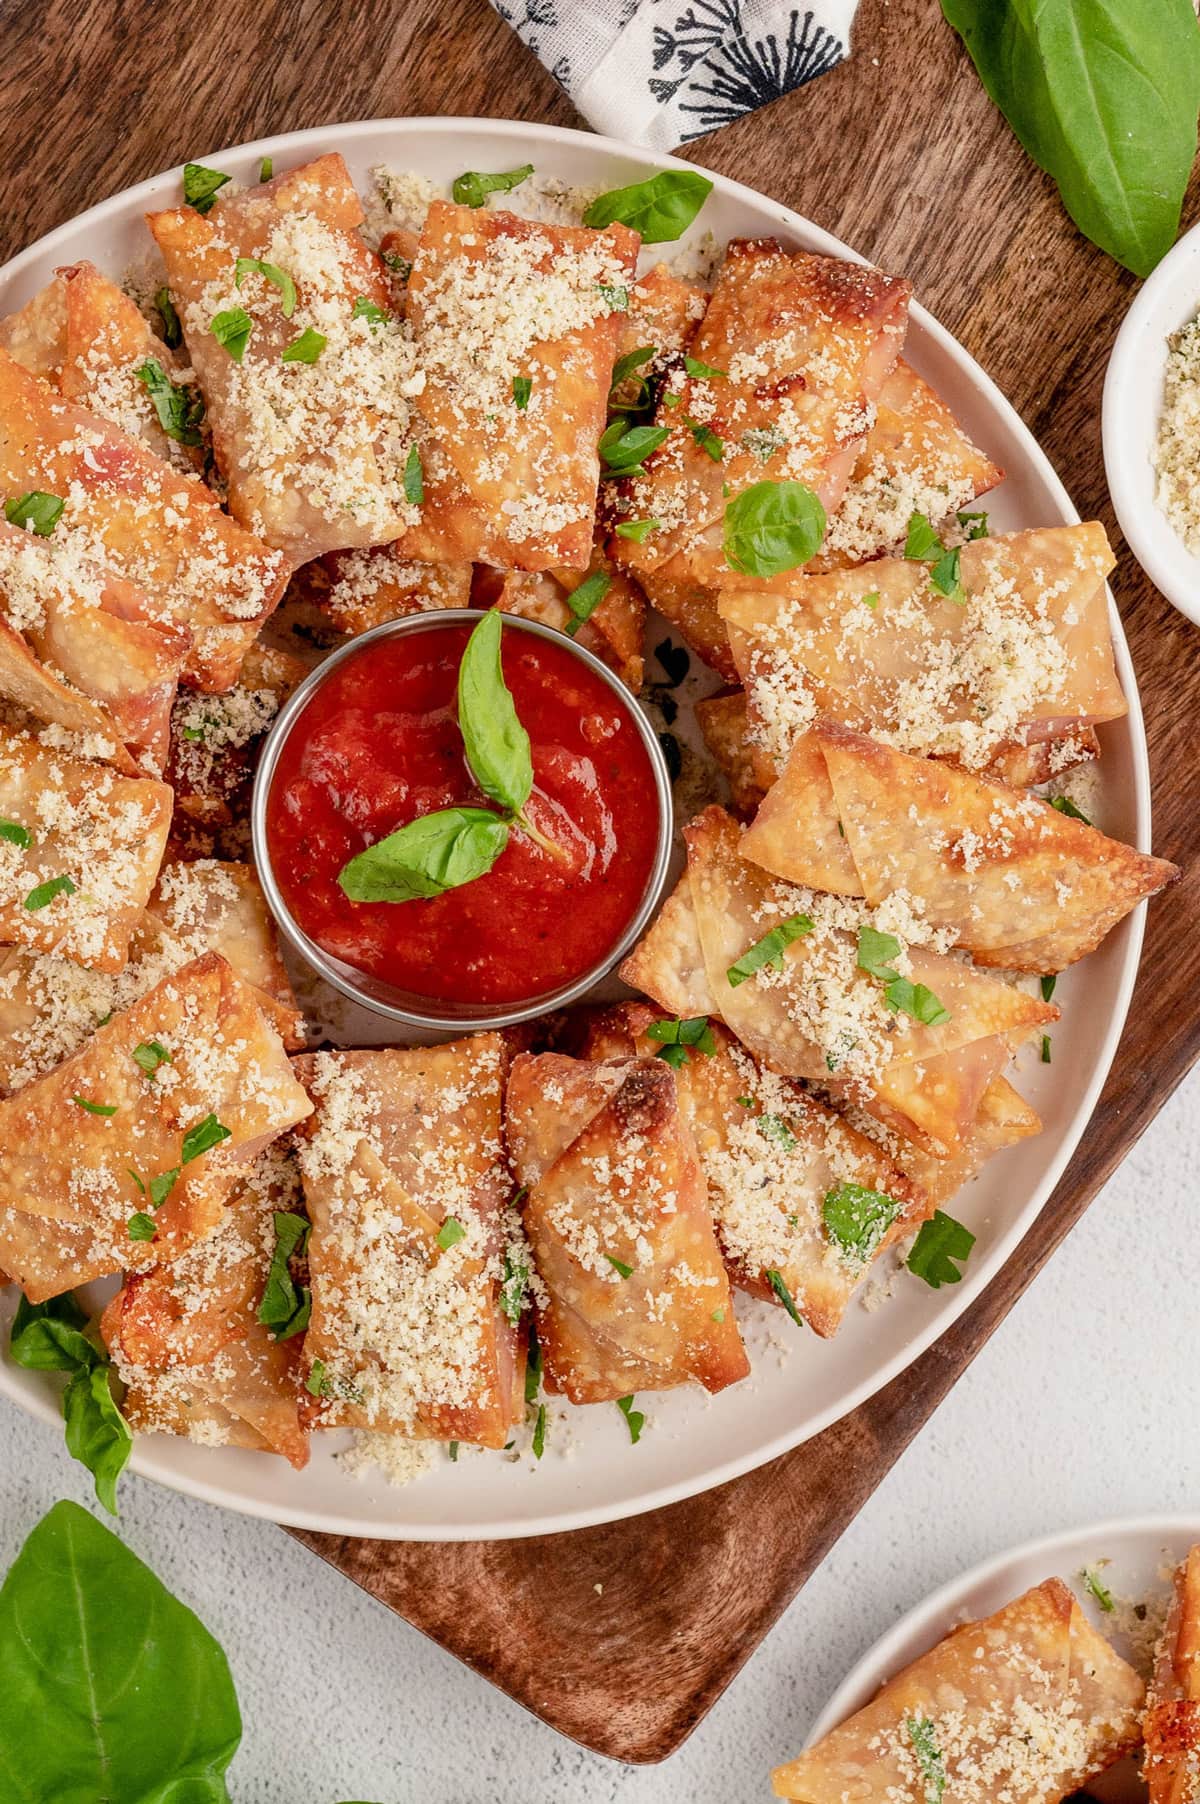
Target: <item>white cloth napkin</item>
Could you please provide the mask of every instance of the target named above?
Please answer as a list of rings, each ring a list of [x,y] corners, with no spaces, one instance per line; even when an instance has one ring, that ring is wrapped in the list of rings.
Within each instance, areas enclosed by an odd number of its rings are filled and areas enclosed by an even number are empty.
[[[490,0],[543,64],[596,131],[664,151],[714,130],[821,75],[846,58],[857,0],[823,0],[803,9],[779,0]]]

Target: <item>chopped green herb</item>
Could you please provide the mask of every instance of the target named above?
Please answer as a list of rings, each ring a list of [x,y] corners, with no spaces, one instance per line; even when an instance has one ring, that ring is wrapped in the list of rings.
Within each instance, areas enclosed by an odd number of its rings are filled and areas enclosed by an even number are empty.
[[[173,383],[157,359],[147,358],[134,372],[147,390],[160,426],[169,437],[186,446],[197,446],[203,441],[199,427],[205,411],[203,399],[194,388]]]
[[[723,1324],[725,1320],[725,1311],[723,1307],[717,1307],[711,1313],[711,1319],[719,1325]]]
[[[930,573],[930,584],[940,593],[959,605],[965,605],[967,600],[966,592],[962,584],[960,571],[961,551],[957,547],[944,553],[933,566]]]
[[[532,379],[525,376],[513,376],[512,381],[512,392],[514,403],[518,410],[523,411],[527,410],[532,391]]]
[[[414,443],[409,450],[403,472],[403,485],[405,496],[411,505],[421,506],[424,501],[423,467],[419,447]]]
[[[768,1268],[766,1275],[770,1287],[794,1322],[799,1326],[804,1326],[804,1321],[797,1309],[790,1291],[780,1271],[776,1268]]]
[[[327,344],[327,336],[311,327],[307,327],[299,336],[285,347],[281,354],[281,361],[285,363],[298,363],[312,365],[316,363]]]
[[[657,347],[648,345],[636,348],[617,359],[613,366],[608,402],[609,409],[624,412],[641,410],[649,407],[652,395],[648,381],[636,373],[647,363],[655,358]]]
[[[377,326],[386,324],[389,316],[386,311],[375,302],[368,298],[360,295],[355,300],[351,315],[352,319],[363,318],[367,319],[373,329]]]
[[[137,1241],[149,1241],[155,1238],[157,1231],[156,1224],[152,1216],[140,1210],[130,1217],[127,1224],[128,1238]]]
[[[180,1173],[180,1168],[176,1167],[150,1177],[149,1194],[152,1206],[156,1209],[162,1206],[178,1178]]]
[[[621,312],[628,311],[630,298],[629,289],[625,285],[597,284],[598,291],[608,302],[612,311]]]
[[[499,1299],[501,1308],[509,1322],[515,1325],[518,1321],[522,1310],[530,1276],[530,1268],[527,1262],[514,1259],[511,1248],[505,1252]]]
[[[259,169],[259,179],[260,183],[264,183],[271,179],[273,175],[273,158],[269,155],[261,158]]]
[[[941,1804],[947,1781],[944,1760],[936,1739],[935,1726],[928,1718],[907,1718],[905,1726],[924,1778],[924,1804]]]
[[[70,895],[76,893],[77,886],[69,875],[60,875],[47,880],[30,891],[24,899],[24,907],[31,912],[36,912],[47,906],[60,894]]]
[[[616,1405],[624,1417],[629,1431],[631,1444],[638,1444],[645,1422],[645,1413],[634,1408],[635,1396],[631,1394],[616,1400]]]
[[[184,164],[183,175],[184,202],[200,214],[207,214],[212,207],[218,190],[232,180],[230,176],[196,163]]]
[[[606,571],[598,570],[585,578],[566,598],[568,608],[572,617],[565,629],[568,635],[573,637],[605,598],[611,586],[612,578]]]
[[[295,309],[297,297],[295,284],[291,275],[274,263],[261,259],[246,257],[237,257],[235,267],[235,285],[239,290],[246,275],[257,274],[278,290],[281,296],[281,311],[284,318],[292,318]]]
[[[170,1054],[158,1039],[139,1043],[132,1051],[132,1057],[142,1071],[148,1078],[153,1079],[160,1065],[172,1063]]]
[[[887,1194],[846,1180],[825,1193],[822,1209],[824,1225],[829,1236],[848,1258],[865,1265],[874,1255],[888,1230],[900,1212],[901,1202]]]
[[[43,537],[51,536],[64,510],[65,503],[60,497],[41,491],[30,491],[5,502],[4,509],[5,517],[8,522]]]
[[[6,819],[0,818],[0,839],[17,846],[22,849],[28,849],[32,843],[32,837],[28,829],[16,822]]]
[[[909,518],[903,556],[907,559],[919,561],[928,561],[943,554],[946,549],[927,516],[919,512],[913,512]]]
[[[1049,1002],[1053,997],[1057,981],[1057,975],[1042,975],[1040,982],[1041,995],[1044,1002]]]
[[[649,1024],[645,1031],[647,1038],[660,1042],[656,1056],[665,1060],[673,1069],[680,1069],[687,1061],[687,1048],[693,1048],[705,1057],[716,1054],[716,1043],[707,1015],[692,1018],[660,1019]]]
[[[772,456],[787,444],[787,438],[778,427],[773,426],[768,428],[750,428],[742,434],[740,442],[761,464],[766,465]]]
[[[691,377],[699,380],[728,379],[728,372],[719,369],[685,355],[684,362],[686,373]]]
[[[306,1380],[306,1390],[315,1397],[323,1397],[329,1394],[327,1384],[325,1362],[318,1358],[313,1360],[311,1367]]]
[[[190,1128],[183,1137],[181,1163],[185,1165],[231,1137],[231,1130],[220,1123],[215,1114],[211,1113]]]
[[[624,475],[643,474],[643,459],[664,443],[669,436],[669,428],[645,425],[631,426],[621,417],[610,424],[600,438],[598,448],[609,475]]]
[[[1067,795],[1058,795],[1050,798],[1050,806],[1065,816],[1078,821],[1091,827],[1091,821]]]
[[[923,1223],[906,1261],[909,1270],[935,1289],[961,1280],[962,1274],[954,1262],[965,1262],[975,1243],[975,1237],[962,1223],[938,1208],[930,1220]]]
[[[969,528],[967,535],[969,541],[974,541],[987,537],[989,532],[989,516],[987,512],[972,512],[960,511],[955,515],[959,525],[965,528]]]
[[[101,1117],[111,1117],[117,1113],[118,1105],[112,1105],[96,1102],[86,1098],[76,1093],[71,1100],[91,1115]]]
[[[291,1276],[289,1260],[305,1254],[311,1226],[305,1218],[292,1212],[278,1211],[273,1214],[275,1241],[267,1278],[257,1312],[257,1321],[270,1329],[275,1340],[282,1341],[293,1337],[307,1328],[311,1315],[311,1289],[307,1286],[297,1286]]]
[[[746,1109],[750,1109],[755,1107],[755,1099],[748,1095],[737,1097],[736,1101],[738,1105]]]
[[[860,597],[864,605],[871,610],[877,609],[880,601],[880,591],[872,591]]]
[[[623,522],[615,527],[615,536],[641,544],[653,532],[661,529],[663,522],[655,517]]]
[[[529,1332],[529,1341],[524,1388],[524,1396],[526,1404],[531,1404],[536,1401],[540,1387],[542,1372],[542,1355],[536,1331],[531,1321]]]
[[[796,1150],[798,1143],[794,1134],[785,1119],[774,1112],[765,1112],[758,1117],[756,1125],[763,1135],[777,1144],[785,1151],[790,1153]]]
[[[466,1238],[467,1230],[458,1219],[453,1216],[448,1216],[442,1224],[437,1235],[437,1245],[444,1251],[448,1250]]]
[[[905,1013],[925,1025],[938,1025],[950,1020],[950,1014],[926,985],[912,983],[895,969],[893,961],[900,955],[900,943],[895,937],[865,924],[859,929],[857,959],[858,967],[884,983],[884,1000],[893,1011]]]
[[[160,316],[163,328],[163,339],[168,348],[178,348],[182,342],[182,330],[178,315],[170,296],[169,290],[165,285],[157,290],[155,297],[155,306]]]
[[[460,1443],[456,1439],[448,1443],[447,1451],[449,1460],[453,1463],[458,1463]]]
[[[412,272],[412,261],[395,252],[384,250],[381,254],[384,265],[395,273],[402,284],[406,284]]]
[[[542,1403],[538,1407],[533,1433],[531,1439],[531,1450],[536,1460],[540,1460],[544,1455],[547,1419],[546,1405]]]
[[[243,307],[237,306],[216,312],[210,323],[210,331],[235,362],[240,364],[253,330],[253,320]]]
[[[1113,1613],[1116,1607],[1112,1592],[1102,1582],[1095,1568],[1085,1567],[1081,1572],[1081,1578],[1085,1587],[1105,1613]]]
[[[1045,1034],[1041,1036],[1040,1055],[1040,1062],[1047,1064],[1052,1063],[1051,1046],[1051,1040],[1050,1036]]]
[[[723,440],[709,427],[688,417],[684,420],[696,444],[715,462],[721,462],[723,458]]]
[[[532,163],[507,172],[487,173],[472,171],[464,172],[455,178],[452,185],[452,198],[457,204],[477,208],[483,205],[488,195],[495,192],[509,192],[521,185],[535,172]]]
[[[634,1267],[618,1259],[614,1255],[605,1254],[604,1257],[617,1272],[622,1279],[629,1279],[632,1275]]]
[[[761,968],[766,967],[781,971],[785,964],[784,953],[787,946],[813,931],[814,923],[808,915],[798,914],[784,920],[749,948],[726,972],[730,987],[737,987]]]

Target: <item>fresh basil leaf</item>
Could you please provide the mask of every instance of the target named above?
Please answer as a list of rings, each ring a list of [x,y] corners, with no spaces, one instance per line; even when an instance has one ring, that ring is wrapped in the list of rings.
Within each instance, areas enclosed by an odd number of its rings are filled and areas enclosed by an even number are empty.
[[[566,598],[568,608],[572,616],[565,629],[568,635],[573,637],[605,598],[612,584],[612,577],[606,571],[598,570],[589,575],[568,594]]]
[[[933,992],[922,984],[914,984],[907,978],[897,975],[885,984],[884,995],[885,1001],[893,1011],[906,1014],[923,1025],[934,1026],[950,1022],[951,1016]]]
[[[241,363],[253,329],[253,321],[245,309],[239,306],[218,311],[210,321],[209,330],[236,363]]]
[[[1043,1001],[1048,1002],[1052,999],[1057,984],[1057,975],[1043,975],[1040,980],[1040,988]]]
[[[157,1232],[157,1226],[152,1216],[143,1211],[138,1211],[129,1218],[127,1224],[127,1230],[128,1236],[131,1240],[143,1242],[153,1240]]]
[[[730,567],[746,575],[773,576],[805,564],[818,551],[825,533],[826,513],[816,493],[799,482],[762,480],[729,501],[724,514],[724,556]]]
[[[1047,1064],[1052,1063],[1051,1046],[1051,1039],[1049,1035],[1044,1034],[1041,1036],[1040,1057],[1040,1062]]]
[[[367,297],[359,295],[355,300],[352,311],[351,319],[366,318],[373,329],[377,326],[386,324],[389,316],[385,310],[376,303]]]
[[[319,1358],[315,1358],[312,1362],[308,1375],[305,1382],[305,1387],[309,1394],[318,1397],[326,1396],[330,1392],[327,1384],[325,1362]]]
[[[112,1105],[91,1100],[77,1093],[70,1098],[75,1104],[93,1116],[102,1117],[111,1117],[117,1113],[117,1105]]]
[[[985,511],[960,511],[955,515],[959,525],[969,529],[967,533],[968,541],[976,541],[987,537],[989,532],[989,514]]]
[[[608,301],[611,311],[620,312],[628,311],[630,299],[630,293],[627,286],[600,283],[596,285],[602,296]]]
[[[529,736],[518,719],[511,694],[504,680],[501,657],[502,619],[500,611],[488,610],[472,632],[460,664],[457,689],[458,715],[468,763],[478,784],[489,798],[517,814],[524,806],[534,786]]]
[[[930,572],[930,582],[933,588],[956,604],[965,605],[967,596],[961,580],[961,549],[957,547],[945,552],[934,564]]]
[[[231,1137],[231,1131],[221,1123],[212,1112],[190,1128],[183,1136],[181,1162],[185,1165]]]
[[[458,204],[476,208],[483,205],[488,195],[495,192],[510,192],[522,184],[535,172],[532,163],[513,170],[497,173],[465,172],[454,179],[452,186],[452,198]]]
[[[163,339],[168,348],[177,349],[182,343],[183,335],[178,315],[171,298],[168,287],[164,286],[157,290],[154,303],[162,321]]]
[[[905,1726],[924,1779],[924,1804],[941,1804],[947,1781],[944,1760],[937,1741],[934,1723],[925,1717],[906,1719]]]
[[[133,1050],[131,1055],[138,1066],[148,1078],[153,1079],[160,1066],[172,1063],[170,1054],[159,1040],[140,1042]]]
[[[421,506],[424,501],[423,467],[419,447],[414,443],[409,450],[403,472],[403,486],[406,499],[414,506]]]
[[[646,406],[650,399],[649,385],[644,378],[637,377],[636,372],[655,357],[657,347],[650,345],[635,348],[618,358],[613,366],[608,406],[613,407],[634,409]],[[636,388],[631,398],[623,398],[619,392],[636,381]]]
[[[1151,9],[1141,0],[1058,0],[1055,5],[1031,4],[1029,0],[941,0],[946,19],[962,37],[986,89],[1033,160],[1055,180],[1068,213],[1085,236],[1139,276],[1147,276],[1173,243],[1196,149],[1200,88],[1200,37],[1191,0],[1161,0]]]
[[[72,1372],[80,1368],[88,1369],[100,1359],[99,1353],[83,1332],[88,1320],[70,1291],[40,1304],[32,1304],[20,1294],[10,1336],[10,1354],[16,1364],[30,1370]]]
[[[823,1199],[822,1212],[826,1232],[846,1256],[857,1263],[865,1264],[873,1258],[887,1232],[900,1212],[901,1205],[898,1200],[883,1192],[845,1180],[828,1191]]]
[[[183,187],[185,203],[201,214],[206,214],[211,210],[218,190],[233,179],[228,175],[199,164],[190,162],[183,165]]]
[[[1050,798],[1050,806],[1068,818],[1073,819],[1091,827],[1092,822],[1067,795],[1058,795]]]
[[[604,1254],[605,1258],[623,1280],[627,1280],[632,1276],[634,1267],[610,1254]]]
[[[531,1404],[536,1400],[540,1387],[543,1365],[541,1350],[535,1327],[531,1321],[529,1331],[529,1339],[524,1388],[524,1396],[526,1404]]]
[[[860,598],[864,606],[872,610],[877,609],[880,601],[880,591],[872,591],[865,594]]]
[[[132,1434],[117,1406],[110,1388],[108,1363],[78,1371],[67,1386],[62,1405],[65,1423],[65,1442],[68,1452],[92,1473],[97,1498],[111,1514],[117,1515],[116,1487],[132,1449]]]
[[[162,1206],[180,1175],[180,1168],[176,1167],[151,1177],[149,1185],[149,1194],[152,1207],[156,1209]]]
[[[894,936],[864,924],[859,929],[857,944],[857,966],[871,976],[885,981],[895,977],[894,961],[901,953],[900,941]]]
[[[600,438],[598,449],[609,475],[630,475],[643,473],[643,460],[667,440],[670,428],[645,425],[630,427],[624,419],[617,419],[610,424]]]
[[[796,940],[813,931],[814,923],[808,915],[798,914],[784,920],[751,946],[726,972],[730,987],[737,987],[765,966],[781,971],[785,965],[784,950]]]
[[[938,1208],[931,1219],[922,1224],[906,1262],[908,1269],[936,1290],[944,1284],[960,1282],[962,1275],[953,1261],[963,1262],[968,1258],[975,1243],[975,1237],[964,1225]]]
[[[444,1220],[437,1234],[437,1243],[440,1249],[445,1251],[460,1243],[467,1235],[467,1230],[459,1220],[451,1215]]]
[[[499,1295],[500,1306],[509,1323],[516,1325],[520,1318],[530,1277],[530,1267],[528,1262],[514,1259],[510,1248],[505,1253]]]
[[[531,1440],[531,1450],[535,1458],[540,1461],[544,1453],[547,1422],[546,1404],[542,1403],[538,1407],[535,1423]]]
[[[396,274],[401,284],[407,284],[412,272],[412,261],[393,251],[382,251],[381,255],[385,266]]]
[[[311,327],[307,327],[299,336],[285,347],[281,354],[281,362],[286,363],[298,363],[312,365],[316,363],[327,344],[327,336]]]
[[[296,287],[292,276],[277,265],[264,259],[245,257],[237,257],[235,267],[235,286],[240,290],[244,277],[250,274],[258,274],[279,291],[281,298],[280,306],[283,317],[289,319],[293,316],[297,299]]]
[[[532,391],[532,379],[524,376],[513,376],[512,381],[512,395],[516,408],[521,411],[527,410]]]
[[[9,523],[43,537],[51,536],[63,513],[65,504],[62,498],[42,491],[30,491],[6,501],[4,507],[5,518]]]
[[[273,178],[273,157],[265,156],[260,160],[259,173],[259,182],[264,183]]]
[[[32,844],[32,837],[28,829],[19,823],[6,819],[0,818],[0,839],[17,846],[22,849],[28,849]]]
[[[60,894],[70,895],[76,893],[77,886],[69,875],[63,874],[47,880],[30,891],[24,899],[24,907],[31,912],[36,912],[47,906]]]
[[[655,517],[623,522],[615,527],[615,536],[642,544],[651,533],[661,529],[663,522]]]
[[[160,425],[168,436],[185,446],[197,446],[203,441],[199,426],[205,411],[204,403],[197,391],[187,386],[174,384],[157,359],[147,358],[134,373],[147,389]]]
[[[224,1775],[239,1745],[241,1724],[232,1678],[222,1651],[205,1628],[119,1540],[86,1511],[65,1500],[55,1505],[29,1535],[0,1590],[0,1644],[4,1649],[4,1683],[0,1690],[0,1772],[21,1777],[11,1799],[134,1804],[229,1804]]]
[[[913,512],[909,518],[903,555],[907,560],[926,561],[941,556],[946,549],[927,516],[919,512]]]
[[[292,1212],[278,1211],[273,1213],[275,1241],[267,1278],[257,1312],[257,1321],[271,1330],[276,1341],[289,1339],[306,1328],[311,1314],[311,1291],[307,1286],[297,1287],[290,1274],[289,1259],[304,1254],[311,1226],[305,1218]]]
[[[692,1048],[705,1057],[714,1056],[718,1048],[707,1015],[692,1018],[660,1019],[649,1024],[645,1030],[647,1038],[661,1043],[656,1056],[665,1060],[674,1068],[679,1069],[687,1060],[687,1048]]]
[[[728,379],[728,372],[715,367],[685,355],[684,362],[685,371],[692,378],[702,380]]]
[[[766,1273],[768,1284],[793,1321],[799,1326],[804,1326],[804,1319],[797,1309],[791,1293],[780,1271],[776,1268],[769,1268]]]
[[[692,224],[714,184],[696,170],[664,170],[640,182],[607,192],[593,201],[583,215],[583,224],[600,230],[616,221],[640,233],[644,245],[678,240]]]
[[[685,422],[696,444],[715,462],[721,462],[723,458],[723,440],[708,426],[688,418]]]
[[[488,809],[455,807],[422,816],[351,858],[339,873],[338,883],[351,901],[396,903],[432,898],[486,875],[508,844],[509,824]]]
[[[457,1463],[459,1456],[460,1443],[456,1440],[452,1440],[447,1445],[447,1453],[449,1460],[453,1463]]]
[[[634,1408],[635,1399],[633,1394],[616,1399],[616,1405],[624,1417],[629,1431],[631,1444],[636,1445],[639,1441],[645,1422],[645,1413]]]

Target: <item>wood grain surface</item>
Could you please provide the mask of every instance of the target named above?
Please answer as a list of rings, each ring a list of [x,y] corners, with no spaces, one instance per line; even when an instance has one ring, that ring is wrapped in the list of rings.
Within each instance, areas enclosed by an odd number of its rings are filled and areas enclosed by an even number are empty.
[[[688,155],[792,206],[915,282],[918,295],[1000,383],[1050,455],[1083,515],[1103,518],[1118,549],[1117,594],[1137,669],[1151,750],[1157,851],[1184,866],[1184,880],[1152,907],[1141,983],[1117,1062],[1085,1139],[1036,1226],[984,1297],[914,1367],[851,1416],[796,1452],[707,1496],[623,1524],[535,1541],[429,1547],[301,1535],[306,1544],[565,1734],[623,1761],[658,1761],[673,1751],[707,1711],[1150,1121],[1200,1052],[1197,921],[1200,886],[1200,810],[1192,799],[1200,690],[1200,637],[1155,592],[1120,541],[1108,502],[1099,442],[1104,363],[1138,283],[1074,233],[1050,181],[1030,165],[984,93],[934,0],[861,0],[851,61],[807,88],[689,148]],[[222,0],[181,10],[137,0],[8,0],[0,96],[0,260],[80,209],[165,167],[259,135],[339,120],[421,113],[463,113],[581,124],[551,80],[482,0],[405,0],[402,6],[263,0],[250,9]]]

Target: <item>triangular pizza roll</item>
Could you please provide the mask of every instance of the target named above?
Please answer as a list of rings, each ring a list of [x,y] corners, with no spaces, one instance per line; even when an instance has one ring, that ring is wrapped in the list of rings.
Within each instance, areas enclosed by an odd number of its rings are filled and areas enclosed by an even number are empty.
[[[692,361],[716,375],[673,374],[660,397],[655,422],[671,434],[646,462],[646,473],[623,484],[622,513],[630,519],[658,519],[662,527],[624,549],[630,569],[652,570],[683,553],[678,573],[714,583],[728,570],[721,543],[726,500],[763,481],[798,481],[817,493],[828,512],[837,506],[870,427],[871,408],[896,361],[906,328],[910,285],[872,268],[805,252],[787,252],[773,239],[731,241],[711,299],[691,347]]]
[[[154,884],[166,841],[172,805],[171,790],[157,780],[132,777],[45,746],[32,736],[0,727],[0,942],[56,953],[99,970],[118,971],[125,961],[129,939]]]
[[[741,819],[752,819],[761,804],[764,793],[757,780],[751,749],[746,740],[747,714],[745,691],[740,688],[700,699],[694,705],[695,717],[709,751],[728,781],[733,812]]]
[[[393,313],[384,266],[359,235],[364,213],[341,155],[330,154],[217,201],[206,215],[187,205],[147,216],[163,258],[190,357],[203,390],[217,463],[228,485],[230,510],[243,526],[299,564],[329,550],[393,540],[418,514],[406,491],[405,468],[411,446],[410,401],[422,383],[409,336]]]
[[[399,545],[420,559],[474,560],[516,569],[587,568],[600,472],[598,452],[624,309],[635,273],[638,237],[619,223],[600,231],[527,220],[514,214],[435,201],[428,211],[407,291],[407,317],[425,382],[415,401],[423,422],[419,443],[424,493],[420,523],[404,533]]]
[[[680,1107],[693,1135],[718,1240],[733,1282],[760,1299],[793,1309],[822,1338],[835,1334],[854,1291],[879,1253],[909,1232],[928,1211],[926,1199],[874,1142],[795,1083],[767,1071],[716,1021],[695,1042],[673,1047],[679,1058],[674,1067]],[[674,1024],[647,1004],[621,1003],[589,1023],[586,1056],[597,1059],[661,1055],[663,1043],[653,1030],[669,1031]]]
[[[30,372],[50,382],[62,395],[106,419],[182,472],[202,471],[204,460],[200,423],[204,409],[198,391],[188,384],[189,369],[156,333],[135,302],[87,260],[56,270],[54,277],[18,314],[0,322],[0,344]]]
[[[1143,1723],[1145,1749],[1144,1772],[1151,1804],[1195,1804],[1200,1797],[1200,1547],[1193,1547],[1174,1575],[1174,1596],[1159,1643]]]
[[[505,1108],[509,1148],[518,1178],[528,1189],[523,1216],[541,1286],[535,1294],[537,1329],[548,1389],[576,1403],[611,1401],[638,1391],[667,1389],[695,1380],[713,1393],[747,1375],[749,1368],[732,1307],[727,1276],[713,1230],[697,1156],[671,1070],[658,1060],[637,1058],[594,1066],[551,1053],[515,1059]]]
[[[181,474],[117,427],[59,396],[0,349],[0,489],[13,498],[38,490],[65,504],[53,535],[76,536],[85,553],[129,582],[144,599],[147,620],[168,626],[183,624],[193,636],[185,673],[200,688],[218,690],[228,687],[255,636],[281,595],[287,574],[283,559],[233,522],[199,478]]]
[[[956,1152],[939,1158],[866,1112],[851,1106],[847,1112],[852,1125],[876,1143],[893,1163],[919,1189],[930,1209],[943,1206],[966,1184],[975,1178],[989,1158],[1043,1131],[1041,1118],[1004,1077],[996,1076],[985,1088],[974,1120]]]
[[[1091,951],[1132,908],[1178,876],[1177,867],[1121,844],[1039,798],[989,782],[942,763],[911,757],[836,724],[824,723],[795,742],[787,766],[742,840],[742,856],[791,881],[863,894],[872,908],[900,892],[916,899],[926,922],[954,932],[955,944],[971,953],[977,963],[1045,973],[1057,972]],[[837,821],[837,835],[820,832],[823,808]],[[841,861],[829,882],[830,852]]]
[[[164,929],[168,938],[188,948],[190,957],[208,949],[224,955],[240,978],[258,990],[260,1004],[290,1050],[297,1050],[305,1044],[304,1026],[281,955],[277,931],[254,866],[242,862],[201,859],[164,864],[147,905],[147,915]]]
[[[308,1462],[308,1436],[300,1420],[303,1391],[301,1330],[278,1336],[258,1319],[277,1246],[276,1213],[286,1216],[285,1230],[302,1220],[298,1170],[285,1140],[260,1153],[233,1193],[215,1231],[169,1264],[129,1276],[103,1312],[101,1331],[125,1390],[120,1409],[134,1432],[184,1436],[204,1446],[236,1446],[280,1454],[299,1470]],[[301,1292],[292,1284],[299,1316]]]
[[[762,584],[757,592],[727,591],[720,602],[749,702],[750,733],[770,775],[782,769],[794,739],[823,713],[915,755],[943,757],[981,773],[1009,748],[1043,746],[1048,768],[1027,778],[1036,781],[1079,760],[1072,743],[1099,723],[1123,716],[1127,707],[1115,673],[1105,579],[1114,562],[1102,525],[1091,523],[1027,531],[969,542],[960,550],[957,579],[962,592],[944,592],[933,584],[931,566],[913,559],[884,559],[853,569]],[[944,573],[943,587],[953,589],[953,572]]]
[[[876,1804],[928,1804],[931,1797],[1021,1800],[1021,1804],[1055,1804],[1136,1747],[1143,1685],[1135,1672],[1090,1625],[1065,1584],[1051,1578],[986,1619],[965,1623],[884,1685],[875,1698],[809,1750],[771,1774],[776,1796],[803,1804]]]
[[[687,990],[690,1014],[717,1014],[752,1053],[781,1075],[810,1079],[861,1105],[940,1157],[957,1152],[971,1128],[985,1090],[1020,1041],[1059,1013],[1055,1008],[929,948],[935,936],[910,910],[872,913],[860,903],[776,882],[740,857],[738,824],[719,808],[709,808],[685,830],[689,856],[686,892],[677,891],[670,938],[655,925],[621,969],[627,982],[638,983],[666,1008],[683,1014],[677,999]],[[692,966],[699,945],[707,981],[703,989],[695,973],[681,986],[669,966],[673,956]],[[762,945],[778,929],[778,950]]]
[[[80,1051],[0,1104],[0,1260],[35,1302],[120,1269],[144,1269],[171,1259],[214,1229],[242,1166],[270,1140],[309,1114],[312,1106],[292,1075],[281,1041],[264,1016],[255,994],[218,954],[209,953],[178,970],[96,1031]]]
[[[308,1409],[316,1426],[340,1426],[502,1447],[524,1412],[522,1359],[517,1344],[516,1309],[507,1314],[502,1283],[512,1263],[511,1182],[504,1163],[501,1110],[509,1050],[501,1034],[482,1034],[440,1046],[308,1054],[295,1062],[316,1104],[300,1153],[304,1192],[313,1226],[308,1247],[313,1312],[306,1338]]]

